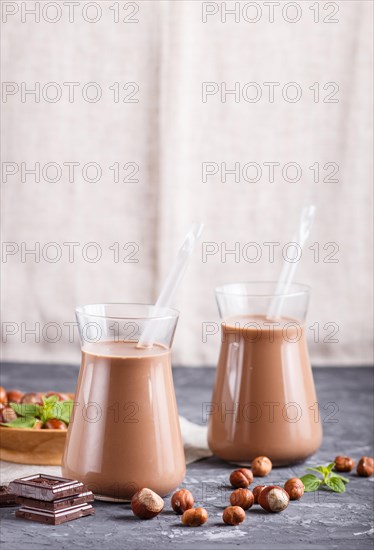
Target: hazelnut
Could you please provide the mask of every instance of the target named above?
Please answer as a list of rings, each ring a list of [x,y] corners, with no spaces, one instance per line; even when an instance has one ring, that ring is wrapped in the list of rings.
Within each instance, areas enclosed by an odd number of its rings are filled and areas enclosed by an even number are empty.
[[[20,402],[23,404],[38,404],[42,405],[43,404],[42,399],[40,394],[32,392],[33,393],[27,393],[23,395]]]
[[[133,512],[138,518],[143,519],[150,519],[156,516],[163,510],[164,506],[164,500],[157,494],[153,491],[147,488],[143,488],[134,494],[131,501],[131,508]]]
[[[172,496],[171,505],[174,511],[178,514],[183,514],[187,510],[193,508],[194,502],[194,498],[192,494],[188,489],[182,489],[175,492]]]
[[[241,468],[233,471],[230,475],[230,482],[233,487],[238,488],[246,488],[252,483],[253,479],[253,475],[251,471],[251,470],[245,468]]]
[[[357,467],[357,474],[360,476],[365,477],[369,477],[373,475],[374,471],[374,460],[372,457],[368,457],[364,456],[359,461]]]
[[[52,429],[65,430],[67,429],[67,425],[62,421],[57,419],[50,419],[45,423],[44,428],[47,429]]]
[[[33,427],[33,429],[42,429],[43,426],[42,421],[37,419]]]
[[[242,507],[238,506],[228,506],[223,512],[223,520],[226,524],[231,525],[238,525],[243,522],[246,516],[245,512]]]
[[[334,469],[337,471],[344,472],[349,472],[353,469],[355,464],[354,460],[349,457],[345,456],[337,456],[335,459],[335,465]]]
[[[292,478],[288,480],[287,481],[284,486],[285,491],[288,493],[290,500],[298,500],[303,496],[305,487],[304,486],[303,482],[298,478]]]
[[[278,486],[266,486],[261,492],[258,499],[261,507],[270,512],[280,512],[284,510],[288,506],[289,502],[289,496],[287,492],[282,488]]]
[[[181,520],[183,524],[187,526],[194,527],[202,525],[207,522],[208,516],[208,511],[204,508],[192,508],[185,511],[182,516]]]
[[[3,408],[1,412],[1,419],[0,419],[2,423],[8,423],[12,422],[17,419],[17,415],[13,409],[11,407],[7,406]]]
[[[240,507],[244,510],[251,508],[254,503],[254,496],[251,490],[244,488],[237,488],[230,496],[230,504],[234,507]]]
[[[258,499],[259,495],[261,492],[266,486],[264,485],[257,485],[259,486],[255,486],[252,491],[253,492],[254,500],[254,504],[258,504]]]
[[[252,461],[251,466],[254,477],[255,476],[263,477],[267,475],[271,472],[272,468],[272,463],[271,461],[268,457],[262,456],[258,457],[257,457]]]
[[[7,393],[4,387],[0,386],[0,404],[2,404],[6,405],[8,401],[7,398]]]
[[[20,403],[23,395],[23,392],[21,392],[17,390],[11,390],[7,392],[7,399],[8,403]]]

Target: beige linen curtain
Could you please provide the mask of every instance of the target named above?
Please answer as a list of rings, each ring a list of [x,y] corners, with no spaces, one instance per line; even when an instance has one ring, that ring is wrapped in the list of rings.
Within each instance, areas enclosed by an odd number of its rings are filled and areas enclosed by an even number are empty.
[[[23,23],[20,2],[10,2],[20,9],[2,22],[3,91],[2,206],[2,356],[4,360],[63,362],[79,362],[79,342],[69,334],[76,305],[103,301],[154,302],[172,260],[192,220],[205,222],[205,231],[174,304],[182,312],[174,343],[174,364],[182,365],[216,364],[220,335],[204,337],[204,328],[219,322],[213,287],[226,282],[276,279],[282,265],[282,247],[292,239],[302,206],[312,199],[317,207],[315,226],[297,271],[297,279],[313,287],[307,327],[312,360],[315,365],[366,364],[372,362],[372,168],[371,159],[372,137],[372,2],[360,1],[336,2],[338,23],[323,22],[330,11],[321,4],[318,22],[314,22],[313,2],[296,2],[303,12],[299,21],[291,23],[277,10],[273,24],[262,1],[262,16],[256,23],[254,8],[244,14],[241,1],[237,23],[234,16],[222,17],[223,2],[176,1],[96,2],[102,13],[95,23],[95,7],[77,6],[71,23],[63,3],[61,19],[52,24],[53,6],[38,22],[28,15]],[[25,93],[37,83],[41,86],[40,102]],[[25,170],[34,168],[40,163],[40,181]],[[270,242],[274,243],[274,261],[269,261]],[[100,165],[101,179],[93,181]],[[60,167],[61,179],[52,182]],[[275,100],[269,100],[272,82]],[[59,101],[50,101],[61,89]],[[299,101],[292,101],[301,89]],[[25,252],[35,248],[36,256]]]

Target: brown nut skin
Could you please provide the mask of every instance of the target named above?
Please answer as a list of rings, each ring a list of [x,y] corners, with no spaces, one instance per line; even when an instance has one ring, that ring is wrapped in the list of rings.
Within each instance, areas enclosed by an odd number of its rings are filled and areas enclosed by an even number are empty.
[[[243,522],[246,516],[245,512],[242,507],[238,506],[228,506],[223,512],[223,520],[226,524],[231,525],[238,525]]]
[[[20,403],[23,404],[38,404],[42,405],[43,404],[41,394],[32,392],[31,393],[27,393],[22,396]]]
[[[368,457],[364,456],[359,461],[357,467],[357,474],[360,476],[365,477],[369,477],[373,475],[374,471],[374,460],[372,457]]]
[[[289,496],[287,492],[282,488],[278,486],[266,486],[261,492],[258,499],[260,504],[262,508],[269,512],[281,512],[286,509],[289,503]]]
[[[67,426],[63,421],[56,419],[50,419],[45,423],[44,428],[47,429],[67,430]]]
[[[7,394],[7,393],[4,387],[0,386],[0,404],[6,405],[8,403]]]
[[[193,508],[194,502],[194,498],[191,492],[186,489],[182,489],[175,492],[172,496],[171,501],[171,505],[174,511],[178,514],[183,514],[187,510]]]
[[[349,472],[353,469],[355,464],[354,460],[349,457],[345,456],[337,456],[335,459],[335,465],[334,469],[337,471],[342,472]]]
[[[0,414],[0,422],[5,423],[9,423],[17,419],[17,415],[14,410],[11,407],[7,406],[2,409],[2,410]]]
[[[208,519],[208,511],[204,508],[192,508],[185,511],[182,516],[181,520],[184,525],[191,527],[195,527],[203,525]]]
[[[259,456],[252,460],[251,465],[252,471],[254,476],[263,477],[267,475],[271,472],[272,468],[272,464],[271,460],[267,457],[263,456]]]
[[[259,486],[255,486],[252,490],[254,498],[254,504],[258,504],[258,499],[259,495],[261,492],[266,486],[264,485],[257,485]]]
[[[165,504],[163,499],[157,494],[153,491],[147,488],[143,488],[134,494],[131,501],[131,508],[135,516],[136,516],[140,519],[151,519],[157,516],[163,509]]]
[[[11,390],[7,392],[7,402],[10,403],[17,403],[17,404],[21,403],[21,400],[24,394],[21,391],[17,390]]]
[[[304,493],[305,487],[302,481],[298,478],[292,478],[288,480],[287,481],[284,486],[285,491],[288,493],[290,500],[298,500],[302,497]]]
[[[35,425],[34,423],[33,429],[36,430],[42,429],[43,425],[41,420],[36,420]]]
[[[232,486],[236,488],[246,488],[252,483],[253,479],[253,475],[251,470],[245,468],[241,468],[233,471],[230,475],[229,479]]]
[[[244,511],[252,507],[254,503],[254,496],[251,490],[244,488],[237,488],[230,496],[230,504],[234,507],[241,507]]]

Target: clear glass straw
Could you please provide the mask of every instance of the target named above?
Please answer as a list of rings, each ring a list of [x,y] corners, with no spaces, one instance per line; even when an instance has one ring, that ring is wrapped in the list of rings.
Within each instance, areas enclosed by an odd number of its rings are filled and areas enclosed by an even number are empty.
[[[158,316],[158,310],[170,306],[174,297],[176,291],[179,286],[196,243],[200,237],[204,226],[201,222],[192,225],[181,247],[165,281],[155,305],[154,316]],[[151,320],[147,322],[138,342],[137,347],[151,347],[157,338],[157,323]]]

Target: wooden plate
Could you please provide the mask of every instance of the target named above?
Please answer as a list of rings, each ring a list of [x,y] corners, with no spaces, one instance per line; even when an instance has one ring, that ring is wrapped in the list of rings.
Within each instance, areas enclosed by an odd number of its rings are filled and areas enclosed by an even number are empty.
[[[47,429],[17,428],[11,428],[0,426],[0,459],[6,461],[24,464],[53,465],[61,465],[62,457],[67,434],[67,430]],[[68,394],[72,400],[74,395]]]

